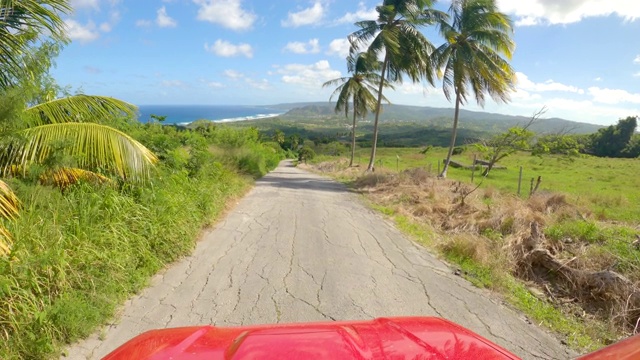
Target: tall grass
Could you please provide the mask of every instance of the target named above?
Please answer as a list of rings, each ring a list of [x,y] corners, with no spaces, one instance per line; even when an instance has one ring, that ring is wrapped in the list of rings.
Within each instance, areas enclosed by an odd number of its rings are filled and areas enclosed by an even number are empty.
[[[10,258],[0,258],[0,359],[37,359],[57,357],[61,346],[88,335],[113,315],[116,307],[132,294],[144,287],[150,277],[163,267],[190,252],[202,228],[212,223],[224,208],[228,199],[241,194],[250,184],[250,174],[257,178],[276,165],[282,155],[247,132],[223,130],[209,137],[189,131],[183,131],[157,125],[129,129],[142,141],[157,151],[163,158],[149,184],[114,184],[98,186],[79,183],[63,191],[12,178],[10,184],[24,204],[21,215],[15,222],[6,224],[16,239]],[[221,151],[216,155],[207,149],[216,145]]]

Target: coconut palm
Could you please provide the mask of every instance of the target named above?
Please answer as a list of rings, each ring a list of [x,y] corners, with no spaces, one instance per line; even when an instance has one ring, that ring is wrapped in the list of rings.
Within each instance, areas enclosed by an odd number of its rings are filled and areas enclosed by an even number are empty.
[[[24,56],[40,40],[40,35],[44,34],[56,41],[66,42],[65,24],[60,15],[68,13],[72,11],[68,0],[0,0],[0,87],[4,88],[14,84],[14,80],[29,75],[31,71],[24,61]]]
[[[125,180],[143,180],[149,176],[150,169],[157,160],[156,156],[140,143],[121,131],[99,122],[118,116],[135,116],[135,106],[112,98],[96,96],[77,95],[40,104],[26,109],[19,122],[20,128],[2,136],[0,140],[0,175],[4,177],[25,175],[33,165],[46,165],[50,156],[57,155],[72,157],[75,163],[74,167],[58,166],[50,168],[41,175],[41,182],[64,187],[81,179],[103,182],[108,179],[99,173],[115,175]],[[8,186],[0,180],[0,218],[11,219],[17,215],[19,202]],[[4,227],[0,226],[0,255],[7,251],[11,242],[11,237]]]
[[[98,173],[112,173],[124,179],[143,179],[148,176],[150,167],[157,159],[154,154],[125,133],[103,124],[104,120],[119,116],[135,116],[135,107],[122,101],[105,97],[79,95],[61,99],[46,101],[22,111],[2,113],[0,140],[0,176],[15,176],[27,173],[33,165],[45,165],[54,154],[74,157],[75,167],[52,167],[41,176],[43,183],[62,185],[82,179],[102,181],[107,179]],[[18,94],[30,87],[38,86],[50,64],[50,53],[40,51],[48,43],[44,37],[51,39],[55,43],[63,43],[67,41],[64,22],[60,16],[72,11],[68,0],[0,0],[0,90],[3,96],[10,94]],[[0,219],[11,219],[18,215],[19,201],[6,183],[0,180]],[[8,253],[12,239],[8,231],[0,223],[0,255]],[[16,101],[24,102],[24,97],[18,96]]]
[[[447,99],[451,100],[452,92],[455,96],[455,106],[451,140],[448,153],[441,176],[446,177],[449,164],[455,144],[459,119],[459,106],[466,103],[471,93],[479,105],[484,106],[486,93],[497,102],[509,102],[509,92],[514,91],[515,75],[514,71],[506,59],[511,59],[515,46],[512,37],[512,23],[508,16],[498,11],[494,0],[453,0],[449,10],[451,23],[441,22],[439,29],[446,42],[433,53],[433,60],[440,71],[439,75],[443,80],[443,90]]]
[[[434,0],[384,0],[382,5],[376,7],[378,14],[378,20],[356,22],[358,23],[354,24],[360,28],[349,36],[351,46],[350,53],[355,54],[363,47],[367,46],[367,51],[374,56],[383,58],[380,77],[390,82],[401,82],[404,74],[411,80],[417,82],[424,78],[430,83],[434,82],[433,68],[430,59],[430,54],[435,48],[419,30],[420,27],[442,20],[447,15],[430,8],[432,7]],[[382,93],[384,82],[380,81],[378,87],[371,155],[367,171],[373,170],[377,145],[379,116],[381,104],[383,97]]]
[[[348,72],[353,75],[349,77],[343,77],[324,82],[323,87],[334,86],[338,85],[330,97],[330,101],[337,96],[336,105],[335,109],[336,113],[344,111],[345,117],[349,117],[350,105],[353,104],[353,121],[351,135],[351,155],[349,167],[353,166],[353,162],[355,154],[355,136],[357,117],[364,118],[369,111],[375,111],[377,101],[375,95],[377,91],[376,84],[384,82],[386,86],[391,86],[376,73],[372,72],[378,70],[380,66],[379,61],[367,53],[360,53],[356,55],[350,54],[347,58],[347,62]],[[388,102],[387,97],[383,97],[384,101]]]

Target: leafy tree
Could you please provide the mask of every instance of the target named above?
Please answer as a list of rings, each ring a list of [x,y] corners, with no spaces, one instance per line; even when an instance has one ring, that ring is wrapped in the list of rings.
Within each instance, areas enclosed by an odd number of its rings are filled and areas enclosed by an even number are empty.
[[[574,135],[569,135],[555,134],[553,135],[548,135],[538,138],[532,149],[532,155],[555,154],[573,156],[578,156],[585,146],[579,142],[579,138]]]
[[[592,135],[588,152],[596,156],[603,157],[635,157],[629,150],[625,151],[629,145],[635,132],[637,125],[637,117],[630,116],[625,119],[620,119],[618,124],[609,126],[609,127],[598,130],[598,132]]]
[[[346,117],[349,117],[350,104],[350,100],[353,106],[353,120],[351,134],[351,155],[349,167],[353,166],[353,160],[355,156],[356,124],[358,117],[364,118],[369,111],[375,111],[377,101],[375,96],[376,90],[375,84],[385,83],[385,86],[390,86],[386,81],[373,71],[380,69],[380,62],[367,53],[360,53],[356,55],[350,54],[347,58],[348,72],[353,76],[339,78],[325,82],[322,87],[333,86],[338,86],[331,96],[330,101],[337,95],[335,110],[336,112],[344,111]],[[383,100],[387,102],[389,101],[383,95]]]
[[[440,22],[439,29],[446,42],[434,51],[433,59],[438,69],[442,69],[439,75],[443,80],[443,88],[445,96],[449,101],[454,95],[455,107],[451,138],[448,152],[441,176],[446,177],[449,164],[455,145],[459,120],[460,105],[466,103],[470,94],[474,96],[477,103],[483,107],[486,92],[497,102],[508,102],[509,92],[514,90],[515,72],[502,56],[511,59],[515,45],[512,39],[512,26],[510,18],[498,10],[494,0],[453,0],[448,10],[451,22]]]
[[[276,129],[273,135],[273,140],[282,146],[282,145],[285,141],[285,136],[284,132],[278,129]]]
[[[403,75],[408,76],[412,81],[417,82],[424,78],[430,83],[434,82],[433,64],[429,57],[435,46],[419,31],[420,27],[433,24],[437,21],[441,21],[446,15],[431,8],[434,0],[384,0],[382,5],[376,7],[378,19],[354,23],[360,29],[349,35],[349,40],[351,44],[350,54],[357,54],[364,45],[368,45],[367,52],[376,58],[380,57],[384,54],[381,69],[380,78],[392,82],[401,82]],[[384,81],[380,81],[378,86],[371,155],[367,171],[372,171],[374,167],[378,136],[378,126],[383,94]]]
[[[530,148],[530,143],[535,133],[522,127],[512,127],[505,132],[485,141],[481,141],[476,144],[477,149],[489,159],[487,162],[487,166],[482,176],[488,176],[496,163],[518,151],[526,150]]]

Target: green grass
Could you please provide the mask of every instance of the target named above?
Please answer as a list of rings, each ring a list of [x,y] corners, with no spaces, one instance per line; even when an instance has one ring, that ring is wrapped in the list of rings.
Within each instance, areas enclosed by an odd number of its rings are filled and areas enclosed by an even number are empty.
[[[14,236],[14,243],[10,257],[0,258],[0,359],[36,359],[57,358],[62,346],[87,336],[112,316],[116,308],[132,294],[142,289],[157,271],[191,252],[202,229],[216,220],[230,200],[244,193],[252,182],[250,175],[257,178],[274,167],[282,157],[275,149],[258,141],[257,135],[246,131],[224,130],[206,137],[190,132],[179,132],[171,128],[146,126],[131,131],[146,144],[154,144],[162,160],[148,184],[115,184],[111,186],[75,185],[62,192],[54,188],[41,186],[27,180],[10,179],[9,183],[23,203],[20,217],[16,221],[5,223]]]
[[[529,195],[531,179],[541,176],[542,181],[538,191],[547,191],[567,194],[572,202],[587,207],[598,219],[622,221],[636,224],[640,215],[640,188],[637,183],[640,178],[640,159],[622,159],[600,158],[589,156],[570,158],[562,156],[533,156],[528,153],[518,153],[504,159],[499,164],[507,167],[507,170],[494,170],[484,182],[482,187],[493,187],[504,192],[517,194],[520,165],[523,167],[523,180],[521,186],[521,196],[525,197]],[[432,148],[425,154],[420,153],[421,148],[379,148],[376,157],[376,167],[392,171],[418,167],[431,169],[434,174],[439,170],[438,161],[442,162],[446,155],[446,148]],[[449,168],[448,178],[470,182],[472,170]],[[371,149],[358,148],[354,162],[362,167],[367,167]],[[473,162],[474,150],[470,145],[463,155],[454,156],[453,160],[469,165]],[[479,171],[475,172],[476,181],[480,176]],[[327,160],[332,157],[318,157]]]

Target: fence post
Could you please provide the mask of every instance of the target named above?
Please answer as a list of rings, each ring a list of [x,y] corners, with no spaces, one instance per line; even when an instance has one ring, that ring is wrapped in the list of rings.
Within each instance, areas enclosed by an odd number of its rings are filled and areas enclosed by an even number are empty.
[[[442,160],[438,159],[438,176],[440,175],[441,171],[440,169],[441,161]]]
[[[531,178],[530,185],[530,192],[529,196],[530,198],[533,194],[533,188],[535,179],[533,178]]]
[[[472,170],[471,181],[473,184],[474,180],[476,165],[477,155],[474,155],[474,159],[472,165]]]
[[[519,174],[518,185],[517,191],[517,195],[520,196],[521,192],[521,187],[523,172],[523,168],[524,167],[520,166]]]
[[[428,168],[428,173],[431,174],[432,170],[432,165],[430,162]]]

